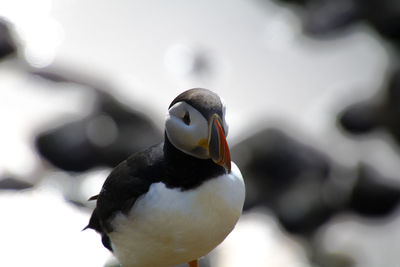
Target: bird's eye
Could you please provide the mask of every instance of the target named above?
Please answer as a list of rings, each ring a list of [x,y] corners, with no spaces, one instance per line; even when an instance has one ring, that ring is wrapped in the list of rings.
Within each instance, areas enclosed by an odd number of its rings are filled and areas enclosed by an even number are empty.
[[[187,125],[190,125],[191,119],[190,121],[190,116],[188,111],[186,111],[186,112],[183,118],[182,117],[183,122]]]

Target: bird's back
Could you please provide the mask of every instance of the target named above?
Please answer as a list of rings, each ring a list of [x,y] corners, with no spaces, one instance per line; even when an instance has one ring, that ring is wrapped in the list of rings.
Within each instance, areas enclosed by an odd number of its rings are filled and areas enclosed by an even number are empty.
[[[87,227],[95,230],[101,234],[103,245],[110,250],[112,249],[108,235],[114,230],[111,222],[116,214],[120,212],[126,214],[139,197],[147,192],[151,184],[161,179],[163,170],[162,166],[163,152],[163,144],[159,144],[143,151],[135,154],[122,162],[116,167],[113,170],[107,178],[98,196],[92,197],[97,200],[96,207],[93,212]]]

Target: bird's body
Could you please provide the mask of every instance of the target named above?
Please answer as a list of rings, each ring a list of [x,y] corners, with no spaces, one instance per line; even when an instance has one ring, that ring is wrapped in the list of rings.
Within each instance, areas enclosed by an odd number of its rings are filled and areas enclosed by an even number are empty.
[[[195,190],[182,191],[176,188],[168,188],[161,182],[152,184],[147,194],[137,200],[127,216],[119,213],[114,220],[113,225],[121,231],[113,231],[110,235],[115,253],[123,266],[140,266],[144,267],[165,266],[173,266],[196,259],[205,255],[221,243],[234,227],[241,213],[242,197],[243,180],[231,173],[210,180],[202,184]],[[224,192],[223,187],[235,194],[220,194],[215,192]],[[233,172],[238,172],[237,168],[233,168]]]
[[[136,154],[119,164],[111,173],[104,184],[101,193],[96,197],[97,205],[90,220],[88,228],[92,228],[101,233],[103,244],[113,252],[119,260],[123,267],[153,267],[172,266],[195,260],[208,253],[224,240],[227,235],[231,232],[240,216],[244,200],[244,184],[241,173],[235,164],[231,166],[229,152],[221,125],[218,132],[210,133],[206,131],[208,135],[218,136],[218,142],[214,141],[220,148],[212,156],[201,158],[191,155],[172,143],[169,136],[175,132],[167,125],[165,139],[163,143]],[[196,147],[194,155],[203,155],[204,151],[198,152]],[[191,110],[191,119],[195,118],[196,114]],[[210,123],[205,123],[208,129]]]

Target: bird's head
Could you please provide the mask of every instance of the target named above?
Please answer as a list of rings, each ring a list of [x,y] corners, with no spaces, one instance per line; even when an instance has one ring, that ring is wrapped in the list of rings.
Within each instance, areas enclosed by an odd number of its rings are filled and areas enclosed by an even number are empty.
[[[186,91],[177,96],[172,102],[169,107],[165,126],[168,139],[179,150],[194,157],[202,159],[212,159],[215,163],[224,167],[230,172],[231,166],[230,151],[226,139],[228,132],[228,126],[225,120],[225,105],[219,96],[210,90],[199,88],[195,88]]]

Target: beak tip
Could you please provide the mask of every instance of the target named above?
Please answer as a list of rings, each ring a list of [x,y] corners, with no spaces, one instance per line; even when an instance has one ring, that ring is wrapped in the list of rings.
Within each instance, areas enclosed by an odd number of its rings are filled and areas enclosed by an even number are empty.
[[[226,168],[229,174],[230,172],[231,174],[231,162],[229,162],[231,161],[227,162],[226,166],[227,164]]]

